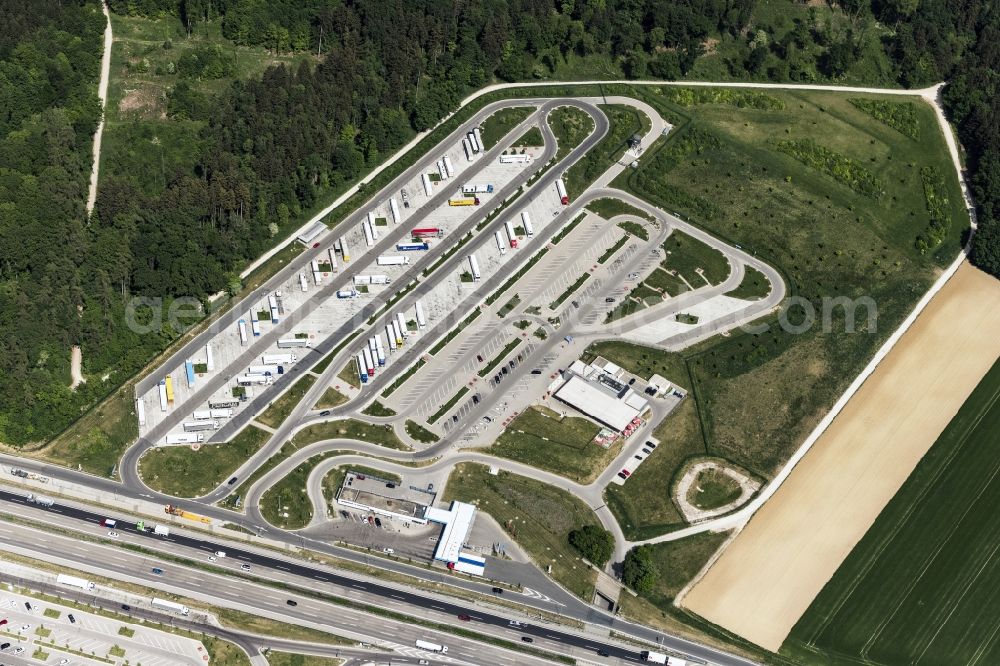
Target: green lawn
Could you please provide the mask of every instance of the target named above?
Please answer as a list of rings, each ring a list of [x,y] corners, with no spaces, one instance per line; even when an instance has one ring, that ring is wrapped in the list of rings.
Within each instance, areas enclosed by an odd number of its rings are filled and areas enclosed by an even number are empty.
[[[626,537],[632,540],[650,538],[687,523],[673,501],[671,493],[677,477],[690,457],[705,455],[705,445],[701,433],[694,403],[689,397],[656,428],[655,435],[660,443],[647,458],[632,474],[624,485],[609,485],[605,491],[605,501],[618,520]]]
[[[587,137],[594,131],[594,123],[589,114],[575,107],[563,106],[555,109],[548,115],[547,122],[556,138],[558,149],[555,158],[557,162],[567,155]]]
[[[248,425],[230,443],[203,445],[195,452],[188,446],[157,447],[150,450],[140,459],[139,470],[144,482],[154,490],[178,497],[196,497],[206,494],[220,485],[242,464],[264,444],[269,436],[267,432]]]
[[[619,199],[605,197],[593,201],[586,206],[588,210],[608,220],[620,215],[632,215],[646,220],[653,221],[652,216],[637,208]]]
[[[701,569],[708,560],[728,537],[728,533],[703,533],[677,540],[653,545],[653,559],[658,574],[653,590],[640,596],[662,611],[671,613],[673,600],[677,594]],[[622,597],[631,596],[623,593]]]
[[[292,470],[277,483],[272,486],[261,496],[260,509],[263,516],[272,525],[286,529],[300,529],[307,526],[313,517],[313,508],[308,496],[306,484],[309,475],[316,466],[325,459],[342,454],[346,451],[332,451],[310,457]]]
[[[996,557],[1000,535],[1000,459],[996,454],[997,434],[1000,430],[1000,363],[995,364],[889,504],[794,627],[781,652],[799,660],[827,664],[867,663],[984,664],[1000,663],[1000,644],[995,640],[1000,614],[1000,561]]]
[[[362,411],[363,414],[376,417],[388,417],[396,415],[395,411],[387,407],[377,400],[375,400]]]
[[[324,393],[315,406],[316,409],[329,409],[338,406],[347,402],[349,398],[330,386]]]
[[[729,263],[721,252],[680,231],[674,231],[663,244],[663,248],[668,254],[661,265],[666,269],[675,270],[681,275],[695,288],[705,286],[706,282],[713,285],[723,282],[730,273]],[[699,274],[699,268],[704,279]]]
[[[405,423],[405,430],[409,436],[418,441],[424,443],[432,443],[438,441],[439,437],[432,432],[428,430],[418,423],[408,418]]]
[[[759,300],[767,296],[771,291],[771,284],[761,272],[750,266],[745,266],[744,278],[739,286],[726,294],[727,296],[749,300]]]
[[[376,425],[353,419],[348,419],[312,425],[296,433],[292,441],[298,446],[329,439],[351,439],[368,442],[399,450],[406,450],[410,448],[402,442],[395,433],[391,425]]]
[[[686,283],[678,277],[668,273],[664,269],[657,268],[644,280],[643,284],[655,290],[663,292],[670,296],[676,296],[690,289]],[[693,286],[696,288],[704,285],[696,282]],[[728,295],[734,295],[733,291]]]
[[[599,426],[584,418],[569,416],[561,418],[554,411],[531,408],[519,414],[488,450],[492,454],[520,461],[545,470],[559,474],[578,482],[588,483],[604,470],[621,447],[614,446],[607,450],[591,442],[600,430]]]
[[[544,144],[544,139],[539,128],[537,127],[532,127],[511,145],[516,148],[524,147],[542,147]]]
[[[738,482],[730,476],[718,470],[708,469],[700,472],[688,492],[687,499],[694,506],[703,510],[712,510],[726,505],[736,500],[741,494],[741,488]]]
[[[257,417],[257,421],[269,427],[276,428],[283,423],[288,416],[315,382],[316,378],[311,375],[305,375],[299,379],[280,397],[275,401],[261,414]]]
[[[322,657],[292,653],[270,651],[267,655],[267,659],[270,666],[339,666],[345,662],[342,659]]]
[[[618,105],[600,105],[600,109],[606,114],[610,123],[608,132],[603,139],[580,160],[567,171],[565,178],[566,188],[571,198],[576,198],[601,174],[613,165],[626,149],[628,140],[636,133],[649,126],[649,119],[641,112],[631,107]]]
[[[512,129],[522,122],[535,110],[531,107],[507,107],[499,110],[484,120],[481,126],[481,135],[485,150],[489,150],[499,143]]]
[[[353,387],[357,389],[360,388],[360,380],[356,360],[352,358],[346,362],[346,363],[337,376],[337,378]]]
[[[551,577],[588,602],[592,599],[596,574],[584,565],[580,557],[568,542],[568,533],[585,525],[600,525],[590,508],[568,493],[543,483],[502,471],[495,476],[490,474],[486,466],[464,463],[456,466],[447,483],[442,500],[447,501],[457,500],[477,504],[478,508],[492,516],[520,546],[524,548],[539,567],[552,566]]]

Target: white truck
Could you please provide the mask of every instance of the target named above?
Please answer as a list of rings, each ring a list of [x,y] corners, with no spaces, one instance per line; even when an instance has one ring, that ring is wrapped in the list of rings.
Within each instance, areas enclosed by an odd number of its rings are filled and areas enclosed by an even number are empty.
[[[297,362],[298,358],[295,354],[288,353],[282,354],[266,354],[262,356],[262,363],[265,365],[280,365],[291,364]]]
[[[415,640],[415,646],[418,648],[434,652],[444,653],[448,653],[448,647],[443,645],[420,639]]]
[[[74,587],[85,590],[94,590],[96,587],[95,583],[81,578],[64,574],[58,574],[57,579],[57,583]]]
[[[408,256],[390,255],[386,255],[377,257],[376,264],[379,266],[385,266],[408,265],[410,260]]]
[[[155,608],[178,613],[185,616],[189,615],[190,609],[182,604],[154,597],[152,600],[151,605]]]
[[[169,536],[170,531],[169,527],[161,525],[155,525],[153,532],[155,535],[167,537],[165,536]]]
[[[177,434],[170,434],[166,435],[165,440],[166,444],[202,443],[205,439],[204,434],[198,433],[179,433]]]
[[[51,507],[56,503],[53,499],[33,494],[28,494],[26,497],[26,501],[29,503],[35,504],[46,507]]]
[[[218,429],[219,425],[218,420],[203,420],[184,422],[182,425],[184,431],[189,433],[194,432],[200,432]]]
[[[659,664],[668,664],[667,655],[662,653],[645,650],[640,652],[640,655],[645,662]]]

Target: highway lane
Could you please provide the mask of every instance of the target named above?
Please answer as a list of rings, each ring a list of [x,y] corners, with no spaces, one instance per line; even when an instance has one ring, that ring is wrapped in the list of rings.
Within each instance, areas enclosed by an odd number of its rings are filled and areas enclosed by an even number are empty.
[[[247,606],[266,615],[280,614],[311,623],[325,617],[320,623],[337,626],[337,621],[349,620],[352,631],[370,634],[373,640],[401,643],[435,633],[430,639],[453,646],[448,656],[462,658],[461,650],[456,653],[454,645],[467,639],[420,626],[412,626],[409,633],[400,626],[400,620],[367,615],[364,610],[338,605],[305,595],[319,593],[371,605],[372,586],[326,572],[232,547],[212,566],[230,568],[230,574],[213,573],[151,555],[119,549],[114,542],[99,544],[77,540],[71,536],[21,526],[0,534],[0,543],[10,550],[33,549],[45,559],[61,558],[103,571],[111,578],[133,579],[158,590],[171,591],[179,587],[182,593],[195,599],[208,595]],[[600,638],[568,633],[546,625],[510,627],[510,619],[480,609],[451,603],[440,597],[422,597],[403,587],[374,586],[381,589],[391,609],[515,641],[526,634],[560,652],[585,650],[595,657],[597,652],[583,646],[606,650],[612,656],[634,661],[637,652],[610,643]],[[158,547],[168,543],[172,556],[188,558],[188,548],[205,557],[224,546],[173,534],[163,537],[137,532],[131,527],[119,524],[120,543],[143,545],[143,541],[159,541]],[[276,589],[248,579],[251,575],[303,587],[303,591]],[[246,575],[235,570],[235,565],[249,563],[253,570]],[[76,511],[64,511],[62,516],[77,517]],[[152,567],[162,568],[163,575],[152,574]],[[459,621],[458,616],[470,616],[468,624]],[[484,663],[476,658],[467,658],[468,663]],[[473,650],[486,650],[478,642]],[[294,606],[287,604],[287,598],[296,601]],[[99,520],[93,513],[85,518]],[[535,661],[526,657],[517,661]]]
[[[311,582],[330,583],[408,605],[410,614],[437,611],[451,616],[468,615],[476,618],[475,623],[496,629],[509,630],[510,619],[475,607],[368,580],[362,580],[292,560],[250,550],[231,544],[172,532],[166,537],[136,531],[133,525],[124,525],[124,520],[117,530],[133,543],[155,547],[168,543],[205,553],[206,557],[218,550],[225,550],[228,559],[299,577],[306,587]],[[661,641],[676,650],[707,662],[730,666],[744,666],[753,662],[695,643],[660,633],[610,617],[591,607],[585,607],[589,610],[587,621],[617,631],[634,635],[653,642]],[[588,650],[591,645],[604,650],[610,655],[635,662],[635,652],[590,636],[583,636],[555,627],[531,625],[520,631],[525,635],[551,640],[565,647]],[[48,507],[28,503],[23,495],[0,489],[0,501],[80,521],[92,526],[98,525],[105,515],[92,510],[59,504]],[[9,530],[0,534],[0,539],[21,543],[22,536]],[[46,538],[53,539],[59,535],[47,534]],[[45,546],[46,552],[53,553],[51,546]],[[568,607],[562,614],[570,615]],[[603,617],[604,622],[593,622]],[[140,571],[129,575],[145,574]],[[97,564],[103,564],[98,557]]]

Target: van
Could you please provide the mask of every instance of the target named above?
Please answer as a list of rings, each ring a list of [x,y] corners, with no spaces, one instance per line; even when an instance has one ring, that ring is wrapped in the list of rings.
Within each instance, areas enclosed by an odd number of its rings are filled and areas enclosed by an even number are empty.
[[[224,551],[215,551],[215,556],[219,558],[223,558],[226,557],[226,552]]]

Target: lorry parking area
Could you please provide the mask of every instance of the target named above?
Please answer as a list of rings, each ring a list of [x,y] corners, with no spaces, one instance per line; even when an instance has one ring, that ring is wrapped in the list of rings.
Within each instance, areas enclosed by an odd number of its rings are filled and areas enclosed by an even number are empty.
[[[0,629],[0,644],[11,643],[0,655],[7,653],[13,654],[21,647],[20,657],[32,657],[32,663],[79,665],[118,663],[129,663],[153,666],[184,666],[207,663],[205,648],[199,641],[175,635],[144,625],[124,623],[116,619],[6,591],[0,598],[0,618],[8,620]],[[25,602],[31,605],[31,611],[26,609]]]

